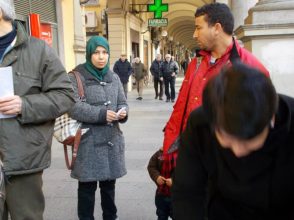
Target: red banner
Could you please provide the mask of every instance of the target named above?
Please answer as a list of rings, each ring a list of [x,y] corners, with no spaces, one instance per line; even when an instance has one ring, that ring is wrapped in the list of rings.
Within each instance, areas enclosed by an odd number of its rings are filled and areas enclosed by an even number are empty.
[[[39,14],[30,14],[29,16],[30,28],[30,32],[31,36],[33,36],[37,38],[40,38],[41,36],[40,19],[40,18]]]
[[[49,45],[52,46],[52,29],[50,24],[44,23],[40,23],[40,15],[38,14],[31,14],[29,15],[30,27],[30,35],[43,40]]]

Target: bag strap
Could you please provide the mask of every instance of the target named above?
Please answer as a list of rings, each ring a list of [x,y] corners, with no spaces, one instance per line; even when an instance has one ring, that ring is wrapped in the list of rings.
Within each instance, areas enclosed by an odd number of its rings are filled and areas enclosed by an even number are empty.
[[[79,128],[75,136],[74,143],[74,145],[69,147],[73,148],[72,149],[72,154],[71,163],[69,160],[68,154],[68,150],[67,148],[69,145],[64,144],[64,149],[65,159],[66,165],[69,170],[72,170],[76,159],[79,146],[81,140],[82,132],[81,128]]]
[[[66,165],[69,170],[72,170],[76,159],[79,146],[81,139],[82,134],[82,130],[83,129],[79,128],[74,138],[74,144],[71,146],[70,146],[72,149],[72,155],[71,162],[70,162],[68,154],[68,148],[67,148],[69,145],[64,144],[64,152]],[[74,70],[73,70],[68,73],[72,73],[75,76],[77,84],[78,92],[78,93],[80,100],[84,100],[85,99],[84,90],[80,74],[78,71]]]
[[[74,70],[73,70],[68,73],[72,73],[75,77],[77,82],[78,94],[80,99],[83,100],[85,98],[83,85],[82,82],[80,75],[80,73],[78,71]]]

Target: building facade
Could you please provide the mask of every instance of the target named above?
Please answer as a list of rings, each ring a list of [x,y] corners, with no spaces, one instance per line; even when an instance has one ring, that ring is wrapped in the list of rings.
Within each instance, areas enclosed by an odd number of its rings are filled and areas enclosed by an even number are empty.
[[[85,60],[85,49],[86,39],[94,35],[100,35],[108,38],[111,49],[110,63],[112,67],[121,54],[126,54],[131,63],[134,57],[140,57],[145,66],[149,67],[156,53],[170,53],[175,56],[178,63],[189,55],[193,55],[197,45],[193,37],[195,22],[194,14],[197,8],[206,3],[219,2],[227,4],[231,9],[235,18],[235,36],[243,42],[245,47],[256,55],[269,70],[278,90],[287,94],[291,94],[291,86],[294,81],[294,62],[294,54],[291,49],[294,45],[294,0],[206,0],[162,0],[160,4],[168,4],[168,11],[162,11],[162,18],[167,20],[167,26],[149,26],[148,20],[154,18],[154,13],[147,11],[148,4],[155,4],[156,0],[64,0],[60,1],[52,0],[41,1],[37,0],[8,0],[15,8],[17,19],[22,22],[30,33],[28,22],[31,14],[38,14],[43,28],[43,38],[49,42],[56,50],[68,71]]]

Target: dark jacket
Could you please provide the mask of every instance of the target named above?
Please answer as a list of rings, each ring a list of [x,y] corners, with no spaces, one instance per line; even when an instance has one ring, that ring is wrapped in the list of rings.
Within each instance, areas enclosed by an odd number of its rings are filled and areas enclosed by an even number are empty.
[[[150,159],[147,167],[149,175],[151,178],[155,183],[157,185],[156,179],[160,176],[160,172],[162,167],[162,162],[163,160],[162,155],[163,151],[161,150],[159,150],[155,152]]]
[[[73,83],[77,102],[70,111],[70,115],[75,119],[83,123],[83,128],[89,128],[88,132],[82,136],[82,137],[74,167],[72,171],[71,176],[83,182],[94,181],[113,180],[126,174],[125,159],[125,143],[124,138],[119,126],[119,122],[122,123],[126,121],[127,117],[124,120],[108,123],[106,119],[107,110],[111,110],[116,112],[123,107],[126,107],[126,111],[128,112],[128,107],[122,85],[117,74],[109,70],[101,82],[90,74],[85,68],[84,65],[80,65],[75,69],[81,73],[81,80],[82,80],[85,92],[85,101],[78,99],[77,84],[74,76],[70,76]]]
[[[125,62],[122,62],[120,58],[115,64],[113,68],[113,70],[119,77],[121,82],[124,84],[128,83],[129,79],[129,77],[132,73],[132,69],[131,65],[128,60],[125,60]]]
[[[179,151],[173,182],[172,192],[174,212],[176,219],[183,220],[204,220],[204,213],[206,208],[209,220],[223,219],[228,220],[260,220],[277,219],[290,220],[294,219],[293,205],[294,193],[294,99],[292,98],[280,95],[279,108],[275,118],[275,127],[271,128],[268,136],[262,148],[242,158],[236,158],[231,151],[220,146],[209,124],[208,118],[201,107],[191,113],[187,125],[186,129],[182,136],[182,141]]]
[[[150,69],[150,71],[153,76],[153,77],[158,79],[160,76],[160,68],[162,64],[162,61],[159,61],[159,62],[155,59],[152,63]]]
[[[160,77],[167,78],[165,79],[169,79],[173,76],[171,76],[174,71],[176,75],[177,73],[178,75],[178,66],[176,62],[171,60],[170,62],[164,61],[161,66],[160,71]]]
[[[37,172],[49,167],[51,156],[51,148],[54,124],[55,118],[68,111],[74,103],[72,85],[64,68],[54,50],[43,41],[26,35],[22,25],[17,24],[17,38],[16,42],[10,51],[4,55],[3,61],[0,65],[0,67],[12,66],[13,71],[14,89],[15,95],[21,96],[22,102],[22,107],[21,114],[14,118],[6,119],[0,119],[0,149],[4,155],[4,169],[7,175],[25,174]]]

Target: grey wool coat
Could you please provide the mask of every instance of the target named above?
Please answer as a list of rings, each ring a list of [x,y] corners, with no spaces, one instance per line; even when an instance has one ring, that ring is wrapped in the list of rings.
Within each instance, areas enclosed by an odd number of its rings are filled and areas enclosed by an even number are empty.
[[[118,75],[110,70],[108,72],[104,77],[103,82],[101,82],[87,71],[83,65],[79,65],[74,69],[80,73],[85,93],[85,100],[79,100],[77,92],[77,84],[73,75],[71,73],[70,75],[74,88],[76,100],[77,101],[73,108],[69,112],[71,117],[83,123],[82,128],[90,128],[82,137],[77,156],[71,175],[74,178],[82,182],[112,180],[121,177],[126,174],[125,159],[125,143],[122,131],[120,130],[119,123],[123,123],[127,120],[127,116],[124,120],[116,121],[110,124],[106,120],[106,114],[107,110],[112,110],[116,112],[123,107],[125,107],[128,114],[128,107],[122,86]]]

